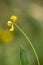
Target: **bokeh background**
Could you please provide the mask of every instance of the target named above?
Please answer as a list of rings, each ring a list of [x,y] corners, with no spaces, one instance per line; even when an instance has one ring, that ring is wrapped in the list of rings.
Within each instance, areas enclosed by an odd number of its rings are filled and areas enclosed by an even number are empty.
[[[33,51],[31,47],[27,41],[17,28],[15,26],[15,30],[16,31],[12,32],[9,31],[9,27],[7,25],[7,21],[10,20],[10,16],[15,15],[17,16],[17,21],[16,22],[28,36],[32,42],[33,46],[34,44],[34,48],[35,48],[39,58],[40,62],[41,65],[43,65],[43,0],[0,0],[0,65],[21,65],[20,56],[20,46],[22,46],[26,52],[26,53],[28,57],[29,65],[37,65],[37,61]]]

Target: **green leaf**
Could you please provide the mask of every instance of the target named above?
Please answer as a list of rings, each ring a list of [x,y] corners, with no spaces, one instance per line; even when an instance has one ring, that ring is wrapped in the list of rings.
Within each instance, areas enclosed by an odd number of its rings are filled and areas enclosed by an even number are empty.
[[[20,48],[20,55],[21,65],[29,65],[29,63],[27,55],[25,51],[21,46]]]

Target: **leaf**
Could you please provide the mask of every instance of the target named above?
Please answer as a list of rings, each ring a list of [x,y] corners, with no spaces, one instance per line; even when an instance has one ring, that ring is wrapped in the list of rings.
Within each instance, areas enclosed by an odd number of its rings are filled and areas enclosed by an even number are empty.
[[[28,58],[26,53],[24,49],[20,47],[20,55],[21,65],[29,65]]]

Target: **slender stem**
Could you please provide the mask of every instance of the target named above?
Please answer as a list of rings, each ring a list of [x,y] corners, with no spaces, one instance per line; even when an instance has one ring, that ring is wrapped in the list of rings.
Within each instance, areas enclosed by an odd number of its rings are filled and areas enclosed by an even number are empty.
[[[14,24],[24,36],[27,40],[28,42],[31,46],[33,50],[37,60],[38,64],[39,65],[40,65],[39,59],[35,49],[32,43],[24,31],[15,23]]]

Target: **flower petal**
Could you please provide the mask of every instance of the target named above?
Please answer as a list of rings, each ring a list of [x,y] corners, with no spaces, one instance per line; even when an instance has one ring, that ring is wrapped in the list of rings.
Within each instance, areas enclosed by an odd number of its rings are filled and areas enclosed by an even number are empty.
[[[14,31],[14,25],[12,25],[10,31]]]

